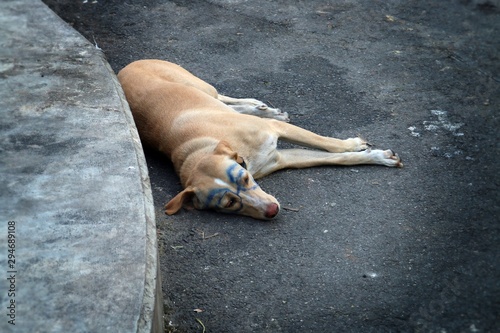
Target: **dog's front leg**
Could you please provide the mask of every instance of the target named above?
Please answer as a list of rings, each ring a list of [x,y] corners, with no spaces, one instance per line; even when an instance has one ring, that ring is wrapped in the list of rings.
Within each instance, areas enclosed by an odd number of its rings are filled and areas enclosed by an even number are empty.
[[[274,159],[260,170],[254,177],[259,178],[281,169],[292,168],[305,168],[324,165],[348,165],[371,164],[382,165],[390,167],[402,167],[403,165],[398,155],[391,150],[380,150],[370,149],[358,152],[352,152],[334,153],[303,149],[279,149]]]
[[[270,121],[271,126],[275,131],[279,138],[289,142],[303,146],[339,153],[342,152],[356,152],[368,149],[372,145],[360,138],[351,138],[344,140],[319,135],[312,132],[290,124],[276,121]]]

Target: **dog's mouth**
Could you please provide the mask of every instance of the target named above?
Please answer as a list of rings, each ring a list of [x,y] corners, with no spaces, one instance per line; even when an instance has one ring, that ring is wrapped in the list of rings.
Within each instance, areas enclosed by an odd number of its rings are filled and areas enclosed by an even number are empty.
[[[196,196],[191,200],[196,209],[212,209],[224,213],[245,215],[262,220],[270,220],[274,218],[279,214],[280,208],[279,204],[275,199],[268,195],[262,196],[255,196],[256,192],[262,191],[257,185],[253,190],[244,192],[237,193],[227,188],[222,188],[212,189],[207,195],[203,196],[203,200]]]
[[[218,207],[214,209],[222,212],[229,213],[244,215],[252,217],[256,219],[265,220],[270,220],[275,218],[279,214],[280,208],[279,204],[274,202],[266,203],[262,202],[256,205],[248,202],[242,201],[241,197],[237,204],[231,207]]]

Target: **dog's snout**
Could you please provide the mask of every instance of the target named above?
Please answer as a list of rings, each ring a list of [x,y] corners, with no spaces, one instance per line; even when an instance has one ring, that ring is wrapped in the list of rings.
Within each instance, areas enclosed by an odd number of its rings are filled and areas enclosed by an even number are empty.
[[[268,205],[265,213],[265,217],[268,218],[274,218],[279,212],[279,207],[276,203],[272,203]]]

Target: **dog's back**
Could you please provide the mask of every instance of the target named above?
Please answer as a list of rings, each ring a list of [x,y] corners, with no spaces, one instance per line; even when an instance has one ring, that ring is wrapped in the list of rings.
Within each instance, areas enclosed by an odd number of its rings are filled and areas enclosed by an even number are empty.
[[[214,87],[196,77],[178,65],[169,62],[156,60],[142,60],[131,63],[118,73],[118,77],[130,106],[134,119],[142,140],[145,144],[163,152],[170,156],[172,152],[172,147],[178,147],[193,135],[198,134],[199,128],[191,128],[196,122],[192,121],[194,117],[209,121],[209,114],[225,112],[234,114],[232,109],[217,99],[218,94]],[[173,133],[173,131],[184,131],[181,133]],[[168,147],[163,144],[169,142]]]
[[[118,75],[120,81],[127,80],[127,76],[132,73],[133,77],[128,79],[136,81],[142,78],[146,75],[149,75],[160,79],[164,81],[172,82],[194,87],[195,88],[206,93],[214,98],[217,98],[218,94],[215,88],[211,85],[195,76],[180,66],[176,64],[166,61],[149,59],[151,60],[141,60],[133,62],[122,69]]]

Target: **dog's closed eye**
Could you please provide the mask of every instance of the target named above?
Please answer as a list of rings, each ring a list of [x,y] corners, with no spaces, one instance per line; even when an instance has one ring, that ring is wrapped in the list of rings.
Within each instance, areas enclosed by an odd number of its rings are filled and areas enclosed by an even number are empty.
[[[246,174],[242,179],[242,181],[243,185],[247,186],[249,183],[249,181],[250,179],[248,174]]]
[[[238,196],[230,192],[227,192],[225,196],[221,206],[226,209],[232,209],[230,210],[237,209],[241,201],[241,198]]]
[[[230,208],[234,206],[237,202],[234,198],[230,198],[227,203],[226,202],[225,208]]]

